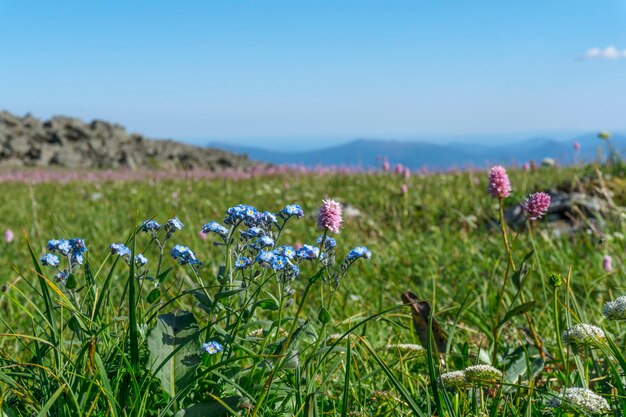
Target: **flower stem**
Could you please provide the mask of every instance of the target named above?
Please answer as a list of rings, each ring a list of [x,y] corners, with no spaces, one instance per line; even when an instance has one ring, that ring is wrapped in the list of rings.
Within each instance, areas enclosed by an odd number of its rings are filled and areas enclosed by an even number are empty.
[[[304,291],[303,295],[289,332],[278,355],[279,359],[277,363],[276,363],[264,385],[263,391],[252,413],[251,417],[256,417],[267,396],[276,373],[281,367],[285,357],[285,355],[297,326],[299,316],[301,315],[304,305],[314,281],[309,281]]]

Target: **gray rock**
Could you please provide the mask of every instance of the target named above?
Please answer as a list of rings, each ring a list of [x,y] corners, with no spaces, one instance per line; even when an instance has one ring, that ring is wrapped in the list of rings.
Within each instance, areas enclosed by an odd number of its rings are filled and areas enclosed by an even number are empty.
[[[572,233],[582,229],[586,229],[590,226],[603,222],[608,216],[617,212],[606,199],[579,192],[566,192],[554,190],[547,191],[551,198],[551,203],[549,208],[542,221],[548,224],[556,233],[561,234]],[[517,229],[523,226],[525,222],[525,216],[521,203],[507,209],[504,214],[505,220],[511,228]]]
[[[148,139],[138,134],[129,134],[122,126],[99,120],[86,123],[78,119],[58,116],[42,122],[28,114],[22,117],[15,116],[5,111],[0,111],[0,167],[60,167],[74,169],[142,169],[187,170],[198,169],[219,170],[227,168],[244,170],[260,165],[244,156],[231,153],[220,150],[189,145],[170,140],[156,140]]]

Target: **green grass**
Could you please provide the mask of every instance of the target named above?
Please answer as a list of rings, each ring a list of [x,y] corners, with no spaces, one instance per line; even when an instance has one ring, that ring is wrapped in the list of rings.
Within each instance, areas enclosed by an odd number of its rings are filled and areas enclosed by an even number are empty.
[[[603,320],[602,304],[625,293],[622,276],[625,224],[619,211],[595,226],[595,232],[558,237],[541,221],[517,237],[509,231],[517,273],[510,272],[498,311],[498,296],[509,263],[498,225],[498,203],[486,193],[486,173],[457,173],[404,179],[390,174],[259,177],[249,180],[44,184],[3,184],[0,228],[11,227],[19,237],[0,251],[0,271],[5,290],[0,296],[0,416],[69,415],[118,416],[223,415],[303,416],[324,415],[545,415],[547,402],[565,387],[588,387],[606,397],[617,415],[626,411],[624,332],[620,323]],[[322,199],[330,197],[348,204],[361,214],[344,218],[343,230],[336,237],[338,265],[351,248],[365,244],[373,253],[372,260],[355,262],[331,299],[334,286],[323,283],[313,262],[303,267],[300,277],[289,284],[297,291],[294,306],[283,306],[284,287],[266,273],[267,284],[258,279],[245,291],[227,274],[229,262],[223,249],[198,236],[201,225],[211,220],[223,221],[225,208],[244,203],[275,212],[292,203],[302,204],[306,217],[290,221],[280,238],[282,244],[315,243],[317,235],[315,216]],[[622,167],[549,168],[509,173],[514,190],[505,207],[521,201],[527,193],[557,187],[603,192],[605,181],[617,205],[625,203]],[[124,242],[150,259],[150,274],[155,276],[159,249],[145,233],[133,234],[139,224],[152,216],[161,223],[176,215],[186,226],[167,241],[158,299],[154,300],[153,282],[135,277],[139,273],[108,253],[111,242]],[[88,266],[76,270],[74,289],[55,283],[53,270],[34,263],[23,235],[27,237],[37,261],[50,238],[84,237],[88,248]],[[403,306],[399,295],[407,290],[430,302],[434,315],[423,322],[437,321],[449,336],[446,355],[435,357],[433,343],[425,343],[426,352],[387,346],[419,343],[408,306]],[[475,383],[466,389],[443,389],[437,375],[488,362],[506,373],[505,381]],[[601,349],[575,351],[559,342],[559,332],[580,321],[601,326],[611,335]],[[196,271],[176,264],[166,253],[177,243],[190,247],[204,264]],[[228,348],[218,355],[199,355],[199,343],[217,338]],[[154,353],[166,334],[175,334],[178,341],[166,352]],[[600,266],[604,254],[612,255],[615,271],[607,275]],[[530,333],[529,318],[546,351],[542,358]],[[556,289],[549,283],[552,273],[562,274],[565,283]],[[265,329],[254,341],[246,339],[251,330]],[[251,313],[251,303],[268,299]],[[410,186],[407,195],[399,191],[404,181]],[[562,406],[555,414],[575,412]],[[166,384],[168,370],[177,376]],[[501,320],[494,347],[494,329]]]

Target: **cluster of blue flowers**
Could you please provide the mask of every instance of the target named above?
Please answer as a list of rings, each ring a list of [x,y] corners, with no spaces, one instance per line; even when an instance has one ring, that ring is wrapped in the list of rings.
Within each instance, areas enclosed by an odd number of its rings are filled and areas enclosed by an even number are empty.
[[[223,346],[219,343],[215,341],[210,341],[202,344],[202,350],[211,355],[218,353],[223,351]]]
[[[172,218],[167,221],[164,227],[166,232],[166,239],[168,239],[177,231],[181,230],[184,226],[184,224],[177,218]]]
[[[203,234],[215,233],[223,239],[227,239],[229,232],[229,230],[215,221],[211,221],[203,226],[201,230]]]
[[[177,218],[175,217],[170,219],[162,226],[154,220],[147,220],[143,222],[139,230],[145,232],[151,233],[161,247],[165,241],[171,238],[174,233],[182,229],[185,225]],[[173,259],[178,261],[180,265],[200,265],[201,263],[190,248],[181,245],[177,245],[169,251]],[[225,240],[228,234],[228,230],[216,222],[210,222],[202,227],[202,232],[205,233],[213,232],[218,234]],[[118,244],[113,244],[111,247],[112,253],[118,254],[128,260],[130,256],[130,251],[126,252],[125,246]],[[135,262],[137,266],[144,266],[148,261],[142,254],[135,256]],[[157,232],[164,228],[166,235],[163,242],[159,241],[157,237]]]
[[[248,258],[244,256],[240,256],[235,262],[235,268],[240,269],[244,269],[251,265],[252,265],[253,262]]]
[[[127,247],[124,245],[120,243],[114,243],[110,245],[110,248],[111,254],[120,256],[121,257],[126,259],[127,260],[130,258],[131,254],[131,250]]]
[[[364,246],[360,246],[351,250],[348,254],[346,258],[349,261],[353,261],[360,258],[369,259],[370,259],[372,255],[370,251]]]
[[[275,251],[260,251],[254,260],[263,268],[270,268],[276,271],[285,271],[285,277],[295,278],[299,273],[299,266],[291,262],[291,259],[286,256],[279,254]],[[245,266],[245,267],[249,266],[251,263]]]
[[[110,247],[111,254],[119,256],[128,263],[132,254],[131,250],[126,246],[120,243],[112,243]],[[141,267],[147,264],[148,260],[143,254],[139,254],[134,257],[136,267]]]
[[[169,252],[173,259],[177,260],[180,265],[197,265],[202,264],[196,257],[192,250],[187,247],[181,245],[177,245]]]
[[[351,250],[347,255],[341,266],[342,271],[347,271],[350,266],[357,260],[362,258],[365,259],[370,259],[372,256],[372,254],[367,247],[363,246],[358,246]]]
[[[47,247],[50,252],[59,254],[68,258],[71,266],[82,265],[84,261],[84,254],[87,250],[83,239],[77,238],[73,238],[68,240],[56,240],[54,239],[49,241]]]
[[[73,269],[78,266],[83,264],[84,260],[84,254],[87,250],[83,239],[77,238],[73,238],[68,240],[62,239],[57,240],[57,239],[50,240],[47,245],[47,249],[51,252],[43,256],[39,259],[42,265],[45,266],[56,267],[58,271],[55,277],[59,282],[65,282],[70,275]],[[69,264],[67,269],[60,269],[60,260],[58,254],[68,259]]]
[[[227,209],[224,223],[231,226],[230,229],[213,220],[202,227],[202,234],[214,233],[221,238],[224,244],[231,244],[234,231],[241,223],[248,227],[240,232],[240,242],[237,246],[235,269],[244,270],[256,264],[264,268],[280,271],[282,279],[287,281],[299,275],[301,262],[319,259],[326,266],[334,264],[336,243],[335,239],[325,235],[317,238],[317,246],[305,244],[297,249],[286,245],[275,247],[277,238],[287,222],[291,217],[300,218],[304,217],[304,212],[300,205],[294,204],[287,205],[277,213],[259,211],[251,205],[240,204]],[[55,267],[60,271],[56,278],[63,281],[70,275],[74,267],[84,263],[84,254],[87,250],[83,239],[75,238],[67,240],[50,240],[47,246],[50,252],[40,258],[41,265]],[[169,219],[162,227],[156,220],[145,220],[139,230],[153,235],[160,247],[177,231],[181,230],[185,225],[176,217]],[[175,245],[169,252],[173,259],[182,265],[201,265],[191,248],[181,245]],[[357,258],[370,259],[372,254],[365,246],[359,246],[349,252],[342,265],[344,272]],[[127,263],[131,262],[132,251],[122,243],[113,243],[109,246],[111,254],[119,256]],[[142,254],[137,254],[134,259],[135,266],[142,267],[148,263],[148,259]],[[70,261],[68,270],[59,269],[60,259],[58,255],[65,257]],[[163,229],[166,233],[165,240],[159,241],[156,234]]]
[[[243,270],[256,263],[262,267],[279,271],[284,271],[285,276],[294,277],[299,274],[299,266],[295,261],[309,260],[316,259],[319,255],[319,249],[309,245],[305,245],[296,251],[292,246],[282,246],[275,248],[275,232],[273,228],[281,229],[290,217],[301,218],[305,215],[302,207],[296,204],[287,205],[276,214],[268,211],[259,211],[254,207],[243,203],[226,210],[226,215],[224,223],[234,229],[240,224],[244,224],[248,228],[239,231],[242,242],[240,253],[235,262],[235,268]],[[231,234],[230,230],[215,221],[211,221],[202,227],[202,233],[215,233],[226,243]],[[283,221],[279,226],[279,219]]]
[[[139,254],[135,256],[135,264],[139,267],[145,266],[148,262],[148,260],[143,254]]]
[[[161,229],[161,225],[157,222],[154,220],[145,220],[140,228],[140,231],[146,232],[150,232],[155,233]]]
[[[304,244],[303,246],[296,251],[296,258],[303,260],[311,260],[316,259],[319,255],[320,249],[317,247],[311,246],[313,245]]]
[[[59,260],[58,256],[49,253],[44,256],[40,258],[40,261],[43,266],[51,266],[56,267],[58,266],[60,261]]]
[[[244,224],[249,227],[260,226],[264,226],[268,227],[274,224],[278,224],[278,220],[274,214],[270,212],[259,212],[255,207],[248,205],[240,204],[230,208],[226,212],[226,216],[223,222],[229,225],[235,225],[243,221]]]
[[[326,236],[320,236],[317,240],[317,246],[305,244],[296,250],[291,246],[281,246],[274,248],[276,232],[272,229],[275,227],[280,231],[291,217],[300,218],[304,217],[304,212],[301,206],[296,204],[287,205],[277,213],[259,211],[254,206],[242,204],[226,209],[225,225],[231,225],[230,229],[215,221],[211,221],[202,227],[202,234],[214,233],[222,239],[223,243],[215,242],[216,245],[227,244],[233,230],[240,224],[244,224],[248,228],[238,231],[242,242],[238,247],[238,254],[235,263],[235,269],[244,270],[257,263],[261,267],[278,271],[284,271],[285,276],[296,277],[299,273],[300,262],[310,260],[321,259],[325,265],[334,262],[334,250],[337,245],[336,239]],[[346,259],[346,263],[351,264],[355,259],[362,258],[369,259],[372,253],[363,247],[357,247],[350,252]],[[280,225],[278,219],[284,222]],[[319,253],[322,246],[323,252]]]
[[[300,205],[292,204],[293,205],[288,205],[278,213],[284,219],[286,219],[292,216],[297,216],[295,217],[300,218],[304,217],[304,212]]]
[[[319,236],[316,241],[317,244],[320,245],[322,244],[322,239],[324,239],[324,243],[325,250],[327,250],[334,249],[337,245],[336,240],[333,238],[327,236],[324,238],[324,236]]]

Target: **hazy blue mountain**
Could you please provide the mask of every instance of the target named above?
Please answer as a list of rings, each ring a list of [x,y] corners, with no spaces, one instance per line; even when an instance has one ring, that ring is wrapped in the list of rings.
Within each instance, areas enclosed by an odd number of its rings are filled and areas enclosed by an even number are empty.
[[[247,154],[251,159],[278,164],[302,164],[307,166],[322,165],[337,165],[358,166],[366,168],[379,167],[383,158],[387,158],[392,164],[401,163],[414,169],[424,166],[431,168],[463,167],[472,165],[477,166],[499,163],[503,164],[520,163],[532,160],[539,162],[548,156],[563,164],[573,162],[574,155],[573,144],[574,140],[578,140],[582,146],[577,158],[587,160],[591,160],[597,157],[598,148],[605,152],[605,143],[591,133],[568,141],[562,141],[544,137],[537,137],[511,143],[472,144],[464,143],[437,144],[425,142],[393,141],[378,139],[358,139],[349,143],[305,152],[280,152],[222,143],[210,143],[211,147],[219,148],[233,152]],[[614,135],[610,143],[622,153],[626,147],[626,135]]]

